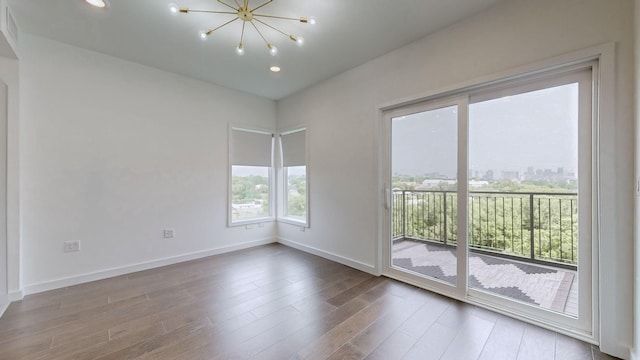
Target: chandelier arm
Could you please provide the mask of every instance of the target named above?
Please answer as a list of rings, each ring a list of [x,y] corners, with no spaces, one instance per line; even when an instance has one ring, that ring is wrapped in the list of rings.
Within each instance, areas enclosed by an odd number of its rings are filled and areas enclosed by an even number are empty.
[[[232,6],[221,0],[216,0],[220,3],[234,10],[236,14],[239,9],[235,8]]]
[[[271,15],[259,14],[255,14],[256,13],[253,14],[254,18],[257,17],[272,18],[277,19],[292,20],[302,22],[307,22],[302,20],[304,19],[302,18],[296,18],[279,16]]]
[[[248,9],[249,4],[249,0],[244,0],[244,9]]]
[[[246,22],[247,21],[243,21],[241,33],[240,44],[243,44],[243,38],[245,30]]]
[[[211,29],[206,32],[207,34],[208,35],[221,28],[239,19],[237,18],[235,18],[213,29]]]
[[[283,31],[267,23],[256,18],[254,18],[254,20],[276,31],[282,34],[287,37],[291,37],[291,35],[286,33]]]
[[[225,14],[236,15],[237,17],[237,12],[228,12],[222,11],[204,10],[192,9],[188,9],[184,12],[190,13],[188,12],[201,13],[208,13],[221,14]]]
[[[250,10],[252,12],[253,12],[271,3],[272,1],[273,3],[273,0],[269,0],[267,1],[261,5],[259,5],[259,6],[255,8]]]
[[[238,2],[237,0],[234,0],[234,2],[238,7],[238,9],[241,9],[242,7]]]
[[[251,21],[251,24],[263,40],[268,47],[270,44],[266,39],[262,33],[255,24]]]

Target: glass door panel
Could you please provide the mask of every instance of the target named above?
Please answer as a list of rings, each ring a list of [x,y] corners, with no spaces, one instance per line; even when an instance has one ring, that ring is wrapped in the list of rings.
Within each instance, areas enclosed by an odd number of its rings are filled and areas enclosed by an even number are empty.
[[[529,91],[517,92],[511,95],[472,102],[469,107],[469,129],[468,284],[469,288],[572,317],[578,317],[578,248],[578,197],[579,83],[575,82]]]
[[[391,266],[395,269],[428,279],[456,286],[458,266],[457,255],[457,192],[458,106],[454,105],[427,110],[391,118],[391,171],[392,175],[391,214],[392,237],[391,242]]]

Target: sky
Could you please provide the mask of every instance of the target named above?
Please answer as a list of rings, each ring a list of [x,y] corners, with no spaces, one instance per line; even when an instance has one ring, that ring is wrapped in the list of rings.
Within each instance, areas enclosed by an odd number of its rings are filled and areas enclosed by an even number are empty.
[[[518,171],[522,174],[530,166],[536,169],[550,169],[555,171],[560,167],[564,168],[565,173],[577,171],[578,143],[577,137],[578,119],[578,84],[569,84],[536,91],[473,103],[469,106],[469,169],[480,171],[493,170],[497,177],[504,171]],[[436,172],[444,175],[448,178],[455,179],[457,171],[457,108],[453,106],[392,118],[392,174],[419,175]]]

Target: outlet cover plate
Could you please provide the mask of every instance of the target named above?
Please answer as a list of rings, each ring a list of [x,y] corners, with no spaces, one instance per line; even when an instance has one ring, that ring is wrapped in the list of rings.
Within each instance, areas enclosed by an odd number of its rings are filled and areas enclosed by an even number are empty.
[[[164,229],[163,232],[163,237],[166,238],[174,238],[175,236],[175,230],[173,229]]]
[[[65,241],[63,251],[66,252],[76,252],[80,251],[80,242],[78,241]]]

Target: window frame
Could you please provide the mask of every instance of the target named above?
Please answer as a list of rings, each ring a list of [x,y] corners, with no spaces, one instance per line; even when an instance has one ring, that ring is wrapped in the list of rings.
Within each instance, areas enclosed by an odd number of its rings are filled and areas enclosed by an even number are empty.
[[[278,142],[276,140],[279,155],[278,158],[278,192],[277,221],[306,228],[310,228],[310,206],[309,151],[309,128],[305,125],[301,125],[295,127],[287,128],[279,131],[277,135]],[[284,156],[282,142],[282,136],[295,133],[305,131],[305,142],[304,146],[305,150],[305,204],[306,212],[303,220],[298,217],[288,216],[287,212],[288,206],[288,174],[287,167],[284,166]]]
[[[228,129],[228,164],[227,168],[228,172],[227,191],[227,217],[228,227],[235,227],[267,222],[272,222],[276,220],[276,214],[275,193],[276,193],[274,164],[275,132],[269,129],[252,126],[233,124],[229,124]],[[271,166],[264,166],[268,171],[269,195],[268,193],[269,208],[269,212],[268,216],[263,216],[241,219],[233,219],[233,166],[252,166],[250,165],[244,165],[234,164],[233,157],[233,130],[268,135],[272,137],[270,154]]]

